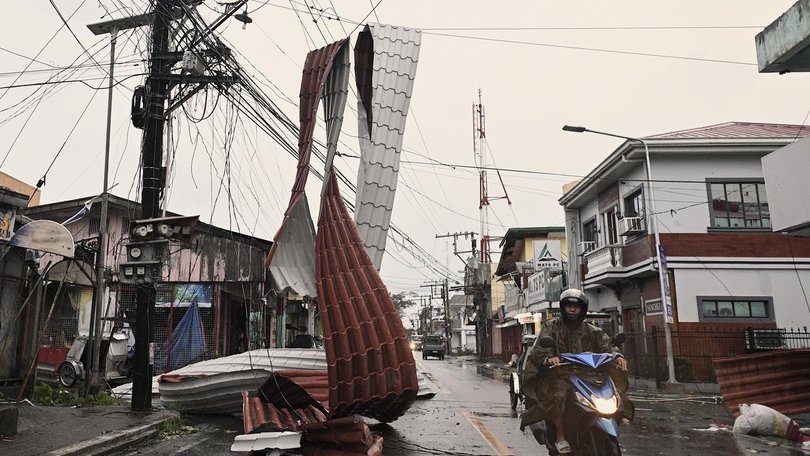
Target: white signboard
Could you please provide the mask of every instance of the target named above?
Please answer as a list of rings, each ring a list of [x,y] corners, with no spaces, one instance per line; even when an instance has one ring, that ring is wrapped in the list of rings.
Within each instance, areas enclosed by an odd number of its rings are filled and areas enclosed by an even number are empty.
[[[552,270],[561,270],[562,266],[562,259],[561,240],[533,240],[532,242],[534,255],[535,270],[541,270],[545,269]]]
[[[527,304],[530,305],[544,301],[546,298],[546,293],[547,281],[545,272],[537,272],[529,276],[528,280],[527,299]]]

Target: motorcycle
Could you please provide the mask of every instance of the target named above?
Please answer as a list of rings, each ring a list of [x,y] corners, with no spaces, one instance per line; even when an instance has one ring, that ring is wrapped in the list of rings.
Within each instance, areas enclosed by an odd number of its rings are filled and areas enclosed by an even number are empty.
[[[527,355],[533,344],[536,339],[536,335],[523,335],[522,350],[519,357],[514,361],[515,369],[510,372],[509,391],[511,410],[517,410],[518,405],[525,402],[525,397],[521,391],[521,383],[523,366]]]
[[[618,425],[623,418],[632,419],[632,404],[626,400],[621,392],[627,384],[617,387],[613,377],[619,378],[621,382],[626,382],[626,373],[614,363],[614,356],[606,353],[559,353],[561,365],[549,367],[549,374],[565,377],[571,388],[566,396],[564,410],[565,435],[572,448],[571,455],[610,456],[621,456],[621,449],[618,439],[619,432]],[[530,429],[538,442],[545,445],[551,455],[560,455],[555,447],[556,437],[556,430],[552,419],[530,425]],[[555,344],[553,338],[545,337],[537,341],[542,348],[553,348]],[[620,333],[614,342],[617,346],[624,341],[624,335]]]
[[[134,352],[132,334],[132,329],[126,324],[114,326],[112,333],[102,338],[99,356],[101,369],[104,374],[104,379],[109,382],[130,379],[134,360]],[[65,361],[61,363],[57,369],[57,379],[60,384],[67,388],[73,387],[79,380],[84,380],[89,361],[87,347],[91,342],[87,336],[79,336],[74,341],[69,350]]]

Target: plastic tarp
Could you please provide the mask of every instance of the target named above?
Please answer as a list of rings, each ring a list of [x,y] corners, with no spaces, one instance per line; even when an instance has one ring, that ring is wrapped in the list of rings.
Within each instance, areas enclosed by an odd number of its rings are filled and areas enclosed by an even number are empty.
[[[172,332],[170,337],[155,356],[154,364],[156,371],[168,372],[199,361],[205,353],[206,347],[202,322],[197,302],[193,301],[180,321]]]

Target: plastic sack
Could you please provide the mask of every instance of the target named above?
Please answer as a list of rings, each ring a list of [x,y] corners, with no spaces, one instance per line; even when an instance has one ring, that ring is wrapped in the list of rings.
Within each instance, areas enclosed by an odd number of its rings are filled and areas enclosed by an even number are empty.
[[[739,404],[740,415],[735,420],[732,432],[744,434],[771,435],[783,437],[796,441],[802,441],[797,423],[785,415],[769,407],[758,404]]]

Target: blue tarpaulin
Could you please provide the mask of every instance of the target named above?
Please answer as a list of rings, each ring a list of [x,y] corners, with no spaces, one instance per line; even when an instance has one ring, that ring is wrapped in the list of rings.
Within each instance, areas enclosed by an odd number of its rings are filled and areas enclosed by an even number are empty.
[[[154,363],[155,372],[168,372],[185,366],[201,360],[206,351],[206,345],[200,313],[197,302],[193,301],[180,321],[172,332],[170,337],[163,345],[155,356]]]

